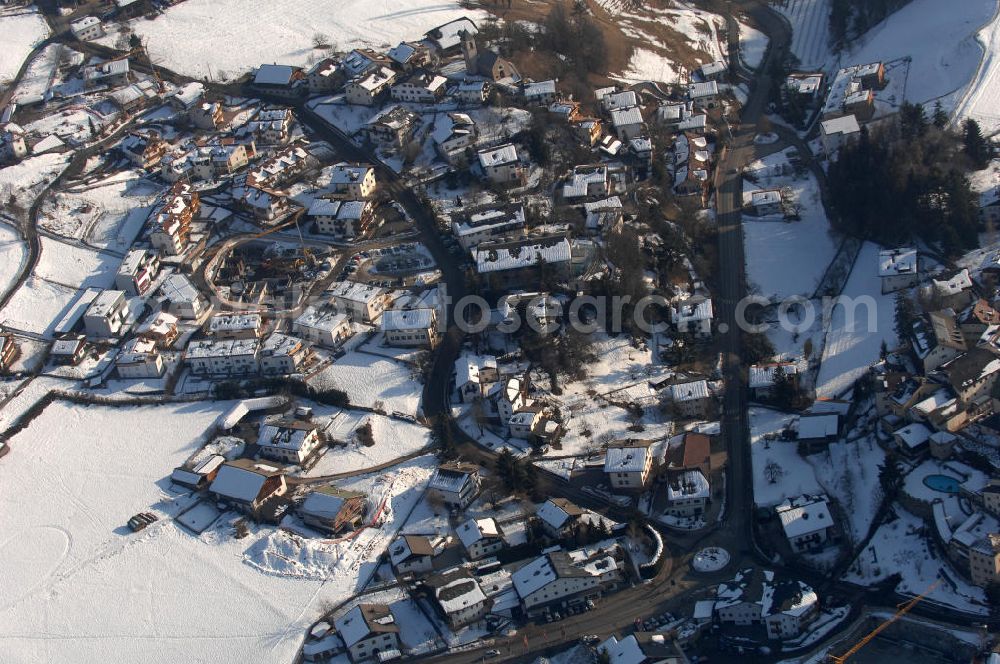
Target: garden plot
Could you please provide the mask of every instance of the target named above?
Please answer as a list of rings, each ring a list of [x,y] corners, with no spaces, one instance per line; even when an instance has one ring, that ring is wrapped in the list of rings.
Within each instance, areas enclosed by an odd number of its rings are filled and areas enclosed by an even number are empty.
[[[99,247],[123,252],[127,251],[138,232],[149,208],[164,188],[151,183],[134,172],[128,171],[89,186],[76,188],[58,193],[45,202],[39,218],[40,225],[50,232],[67,238],[85,241]]]
[[[334,439],[346,443],[331,445],[317,463],[306,475],[319,476],[358,471],[387,463],[404,456],[413,454],[427,448],[431,443],[430,431],[425,427],[409,422],[381,415],[356,411],[341,411],[331,417],[331,425],[327,432]],[[367,422],[371,424],[374,443],[371,447],[364,446],[356,437],[357,428]]]
[[[4,46],[0,51],[0,86],[5,86],[15,78],[23,62],[28,56],[36,44],[48,36],[49,30],[44,18],[34,7],[23,7],[9,10],[0,15],[0,41]]]
[[[926,530],[923,520],[897,507],[897,518],[880,526],[868,546],[862,551],[844,576],[845,580],[867,586],[877,583],[894,574],[900,574],[902,579],[896,587],[897,592],[916,595],[926,592],[934,582],[939,580],[942,570],[948,578],[940,582],[928,595],[928,599],[960,610],[984,615],[989,612],[983,589],[971,585],[950,567],[948,563],[937,556],[935,549],[927,535],[920,534]]]
[[[120,256],[94,251],[86,248],[68,244],[52,238],[40,236],[41,248],[39,261],[35,269],[35,276],[71,288],[108,288],[113,285],[116,272],[122,260]]]
[[[837,499],[848,521],[845,530],[849,530],[853,542],[861,542],[874,519],[882,494],[878,479],[879,467],[885,459],[885,454],[872,434],[850,442],[842,441],[831,444],[826,452],[808,456],[807,460],[813,467],[817,478],[825,493]]]
[[[227,80],[236,78],[246,71],[263,63],[302,65],[325,55],[325,50],[314,48],[314,35],[324,34],[330,45],[342,51],[365,46],[382,49],[405,40],[419,40],[427,30],[464,16],[480,21],[484,12],[464,10],[456,0],[403,0],[392,3],[372,2],[368,0],[340,0],[318,3],[313,0],[281,0],[250,8],[241,0],[188,0],[170,7],[153,21],[139,19],[129,24],[147,46],[154,60],[173,70],[196,77]],[[113,32],[101,41],[111,44],[118,38]],[[211,36],[204,33],[207,25],[213,26]]]
[[[413,416],[419,415],[422,385],[413,368],[391,360],[378,358],[355,351],[347,354],[309,379],[310,385],[319,390],[339,389],[346,392],[351,404],[371,408],[381,405],[387,412],[398,412]]]
[[[27,158],[14,165],[0,168],[0,198],[6,206],[11,196],[15,199],[17,205],[24,210],[28,210],[41,190],[55,179],[68,163],[70,156],[59,154],[45,154]]]
[[[804,494],[817,494],[823,491],[809,462],[797,453],[797,441],[783,441],[778,439],[782,430],[795,419],[796,415],[760,408],[751,408],[749,412],[751,435],[754,501],[758,507],[772,507],[786,499]]]
[[[817,396],[834,397],[847,391],[860,376],[864,374],[872,363],[878,360],[883,340],[891,349],[898,339],[894,330],[895,312],[893,294],[881,294],[881,285],[877,270],[879,246],[867,241],[859,253],[843,293],[847,306],[840,304],[833,308],[822,356],[822,361],[816,387]]]
[[[821,201],[819,187],[811,173],[795,177],[785,153],[777,153],[751,163],[746,169],[756,177],[756,183],[745,183],[744,190],[748,192],[757,189],[780,189],[793,200],[801,218],[797,221],[785,221],[781,216],[763,217],[743,216],[746,267],[748,278],[758,294],[773,300],[780,300],[795,295],[811,296],[837,252],[837,242],[833,235]]]
[[[31,276],[15,293],[9,302],[0,312],[0,323],[4,326],[18,331],[50,337],[54,328],[78,294],[76,290],[47,281],[36,276]]]

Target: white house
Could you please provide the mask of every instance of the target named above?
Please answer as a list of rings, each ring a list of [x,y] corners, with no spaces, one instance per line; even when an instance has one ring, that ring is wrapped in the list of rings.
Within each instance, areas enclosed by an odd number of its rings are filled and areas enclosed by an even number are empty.
[[[345,314],[330,311],[318,310],[310,305],[293,323],[293,333],[298,336],[315,344],[335,348],[339,346],[353,334],[350,321]]]
[[[128,300],[124,291],[118,290],[104,290],[93,300],[85,312],[83,318],[85,330],[88,337],[102,339],[120,336],[126,330],[129,318]]]
[[[353,321],[370,324],[377,322],[390,302],[389,294],[383,289],[379,287],[352,281],[335,282],[327,291],[327,295],[333,300],[338,311],[347,314]]]
[[[455,89],[454,94],[458,101],[464,104],[473,105],[481,105],[485,103],[491,93],[491,84],[486,81],[474,80],[476,81],[462,81]]]
[[[524,228],[525,222],[525,213],[523,205],[514,203],[508,205],[479,207],[452,214],[452,231],[459,243],[466,251],[470,251],[483,242]]]
[[[672,516],[681,517],[699,517],[704,514],[710,498],[710,486],[708,480],[700,470],[693,469],[684,471],[673,476],[667,486],[667,505],[665,513]]]
[[[398,575],[409,574],[422,574],[432,571],[434,558],[442,551],[446,542],[445,538],[439,536],[415,535],[401,535],[389,546],[389,557],[394,569]]]
[[[497,523],[492,517],[477,519],[470,519],[457,527],[457,534],[471,560],[476,560],[496,553],[503,549],[505,545],[502,531]]]
[[[436,119],[431,135],[437,154],[450,164],[456,164],[464,157],[466,149],[474,146],[478,135],[475,123],[467,113],[451,112],[441,115]]]
[[[429,578],[424,582],[433,592],[438,607],[452,629],[458,629],[482,620],[494,602],[483,591],[477,579],[465,568],[457,568]]]
[[[825,120],[820,123],[820,136],[824,151],[828,155],[832,155],[844,145],[860,137],[860,127],[856,117],[852,114]]]
[[[148,292],[159,273],[160,265],[159,256],[154,252],[144,249],[132,249],[127,253],[120,266],[115,278],[115,287],[131,296],[143,296]]]
[[[520,164],[516,148],[513,144],[508,143],[497,147],[479,150],[477,154],[480,167],[486,179],[491,183],[504,184],[519,181],[522,174],[522,168]]]
[[[610,111],[612,124],[619,139],[623,141],[627,141],[646,134],[647,129],[640,108],[638,106],[616,109]]]
[[[692,419],[706,417],[709,413],[712,401],[712,396],[707,381],[703,379],[680,382],[673,382],[669,387],[670,401],[678,415],[683,418]]]
[[[539,520],[545,533],[551,537],[558,538],[570,533],[574,525],[578,523],[587,512],[567,499],[561,498],[550,498],[537,509],[536,516]]]
[[[454,508],[464,509],[478,496],[481,486],[481,480],[478,467],[474,464],[457,462],[449,462],[438,467],[428,486],[428,492],[447,506]]]
[[[95,16],[85,16],[70,23],[70,29],[76,39],[83,41],[88,41],[102,37],[105,33],[101,20]]]
[[[720,94],[718,84],[715,80],[705,82],[691,83],[688,87],[688,98],[696,108],[714,108],[718,102]]]
[[[499,379],[496,358],[492,356],[471,355],[463,354],[455,362],[455,385],[460,401],[466,403],[482,399],[487,395],[491,386],[497,383]]]
[[[376,69],[349,81],[345,87],[346,100],[350,104],[372,106],[386,94],[397,78],[396,72],[387,67],[381,66]]]
[[[186,275],[176,273],[167,277],[161,285],[158,294],[167,304],[168,312],[179,318],[191,320],[199,320],[210,308],[210,303],[201,294]]]
[[[417,71],[404,80],[395,84],[391,88],[391,98],[397,101],[432,104],[443,98],[446,90],[447,78],[425,71]]]
[[[209,320],[205,329],[208,334],[217,339],[237,339],[260,338],[264,328],[262,316],[258,313],[242,313],[226,312],[213,315]]]
[[[542,105],[546,106],[556,100],[558,95],[556,85],[557,81],[553,79],[549,80],[525,83],[522,88],[522,94],[527,104],[534,105]]]
[[[162,356],[154,341],[137,337],[130,340],[123,345],[122,350],[115,359],[115,367],[119,376],[124,379],[160,378],[164,372],[164,365]]]
[[[321,427],[315,422],[295,419],[273,418],[266,418],[259,426],[257,442],[261,456],[286,463],[301,464],[322,446]]]
[[[798,553],[820,549],[829,540],[833,522],[825,496],[802,496],[788,499],[774,507],[793,552]]]
[[[260,348],[259,357],[260,369],[262,373],[270,375],[287,375],[297,373],[310,355],[310,350],[308,346],[303,340],[296,337],[277,332],[273,332],[263,343]]]
[[[713,610],[720,623],[744,626],[764,624],[769,639],[790,639],[801,635],[819,615],[819,598],[813,589],[803,582],[790,579],[777,579],[773,571],[755,572],[741,572],[734,582],[718,584],[717,597]]]
[[[437,345],[440,335],[438,328],[436,310],[431,308],[419,308],[417,309],[391,309],[384,312],[381,321],[381,329],[384,334],[385,343],[392,346],[410,347],[433,348]]]
[[[608,553],[601,551],[589,556],[580,552],[554,551],[541,556],[515,571],[511,576],[515,590],[520,598],[525,611],[530,615],[538,613],[546,607],[583,604],[588,598],[599,596],[603,590],[621,582],[622,570],[618,561]]]
[[[329,184],[331,195],[337,198],[351,200],[366,200],[374,194],[377,184],[375,170],[370,165],[339,163],[333,167]]]
[[[359,604],[335,621],[335,626],[349,653],[351,661],[355,663],[379,659],[379,654],[394,651],[398,652],[400,647],[399,633],[400,629],[387,605]]]
[[[711,298],[700,295],[696,295],[690,298],[671,305],[671,321],[678,332],[690,334],[699,339],[709,338],[712,333],[713,309]]]
[[[652,468],[653,456],[647,447],[624,446],[607,448],[604,467],[604,472],[607,477],[612,490],[616,492],[628,492],[641,491],[646,485],[649,479]]]
[[[879,251],[879,258],[878,273],[881,280],[882,293],[889,293],[917,286],[919,282],[919,260],[916,248],[898,248]]]

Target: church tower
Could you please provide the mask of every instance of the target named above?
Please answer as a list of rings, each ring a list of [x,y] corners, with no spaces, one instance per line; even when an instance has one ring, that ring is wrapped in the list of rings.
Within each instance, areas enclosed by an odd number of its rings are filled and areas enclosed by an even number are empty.
[[[464,29],[460,34],[462,51],[468,73],[474,75],[478,73],[478,47],[474,35]]]

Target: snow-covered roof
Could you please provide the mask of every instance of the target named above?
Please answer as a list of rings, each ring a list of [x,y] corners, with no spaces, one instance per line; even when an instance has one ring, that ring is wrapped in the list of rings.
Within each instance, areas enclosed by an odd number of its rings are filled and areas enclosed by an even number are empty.
[[[879,252],[879,277],[889,277],[904,274],[915,274],[917,271],[917,250],[913,248],[900,248],[896,249],[883,250]]]
[[[258,339],[253,338],[249,339],[199,340],[191,342],[188,346],[186,353],[187,359],[200,359],[218,357],[252,356],[257,354],[260,343]]]
[[[629,108],[612,109],[611,114],[612,124],[616,127],[622,127],[642,123],[643,119],[641,111],[638,107],[627,107]]]
[[[290,84],[296,72],[300,68],[288,65],[264,64],[258,68],[254,78],[254,85],[284,86]]]
[[[912,423],[892,433],[909,449],[914,449],[926,443],[931,435],[931,431],[922,423]]]
[[[683,325],[690,322],[698,322],[712,320],[713,316],[712,299],[701,296],[696,296],[686,300],[678,302],[671,307],[672,321],[676,325]]]
[[[941,280],[932,280],[933,286],[937,293],[943,296],[955,295],[965,290],[972,288],[973,284],[971,278],[970,273],[968,269],[963,269],[958,272],[947,279]]]
[[[800,439],[819,439],[838,435],[839,419],[837,414],[832,414],[824,414],[804,415],[800,417],[798,428],[798,434]]]
[[[798,537],[821,530],[832,527],[833,523],[826,499],[822,497],[795,504],[786,501],[775,508],[786,536],[790,538]]]
[[[569,519],[584,512],[580,508],[564,499],[549,499],[538,508],[536,516],[553,528],[558,530],[564,526]]]
[[[334,166],[331,173],[330,180],[330,184],[349,184],[363,181],[373,169],[371,165],[341,163]]]
[[[716,81],[692,83],[688,86],[688,94],[690,99],[697,99],[702,97],[715,96],[719,94],[719,89]]]
[[[388,607],[383,605],[357,605],[343,616],[335,621],[335,626],[348,649],[374,632],[383,633],[398,633],[399,629]]]
[[[642,650],[635,636],[630,635],[619,640],[613,635],[596,647],[598,652],[602,651],[607,652],[610,664],[642,664],[647,661],[647,656]]]
[[[537,591],[558,578],[548,556],[542,555],[512,573],[511,577],[515,589],[520,597],[524,598]]]
[[[667,495],[669,501],[685,500],[702,498],[707,500],[710,496],[710,486],[708,481],[702,472],[696,469],[692,469],[683,472],[668,484]]]
[[[209,332],[213,334],[224,332],[255,330],[260,328],[262,324],[262,318],[260,314],[252,313],[246,314],[227,313],[223,314],[216,314],[210,319],[209,326]]]
[[[278,472],[277,468],[264,464],[255,464],[251,461],[240,465],[229,463],[223,464],[211,486],[210,491],[220,496],[247,503],[253,502],[260,494],[267,479]]]
[[[703,379],[694,381],[682,383],[677,383],[670,385],[670,389],[671,399],[676,402],[694,401],[709,398],[710,393],[707,381]]]
[[[489,538],[496,538],[500,536],[500,532],[499,527],[494,519],[490,518],[470,519],[457,528],[457,533],[464,546],[467,548],[481,540]]]
[[[560,236],[551,236],[542,238],[527,238],[513,242],[480,244],[473,253],[479,274],[529,267],[535,265],[542,259],[549,264],[571,261],[572,255],[571,244],[567,238]]]
[[[477,468],[471,464],[449,463],[438,468],[428,485],[428,488],[448,493],[459,493],[468,481],[470,476],[477,472]]]
[[[648,448],[644,447],[615,447],[608,448],[605,459],[604,472],[608,473],[619,472],[643,472],[646,467],[647,458],[649,454]]]
[[[382,316],[381,325],[383,331],[423,331],[434,327],[436,317],[433,309],[422,308],[404,310],[394,309],[385,311]]]
[[[330,520],[336,519],[348,501],[358,498],[363,498],[363,494],[344,491],[327,486],[311,491],[298,509],[299,513],[322,519]]]
[[[797,374],[797,366],[793,363],[779,363],[764,365],[753,365],[749,367],[749,375],[748,386],[753,389],[773,386],[776,374],[779,368],[786,376]]]
[[[379,287],[352,281],[335,282],[327,291],[330,296],[352,302],[364,304],[367,304],[385,295],[385,290]]]
[[[478,151],[478,158],[482,168],[499,166],[518,162],[517,150],[513,144],[508,143],[497,147]]]
[[[528,98],[549,95],[554,95],[556,92],[556,81],[551,79],[549,80],[526,83],[524,84],[523,91],[524,96]]]
[[[461,611],[471,606],[475,606],[485,601],[486,597],[479,584],[475,579],[468,576],[460,576],[441,586],[435,588],[435,596],[442,609],[449,614]]]
[[[462,354],[455,362],[456,385],[461,386],[471,383],[479,384],[481,371],[488,368],[496,370],[497,366],[496,358],[491,356]]]
[[[823,121],[820,123],[821,133],[826,136],[838,134],[848,135],[860,132],[860,127],[855,116],[851,114]]]
[[[294,322],[294,326],[317,330],[330,331],[336,331],[347,323],[349,318],[344,314],[335,312],[319,311],[313,307],[308,307]]]

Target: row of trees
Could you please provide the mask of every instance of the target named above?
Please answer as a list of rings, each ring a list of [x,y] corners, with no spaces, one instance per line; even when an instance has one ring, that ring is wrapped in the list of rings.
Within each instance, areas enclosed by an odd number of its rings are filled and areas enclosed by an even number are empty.
[[[976,245],[979,225],[978,205],[965,174],[969,167],[981,167],[989,157],[989,147],[974,121],[966,123],[964,140],[960,141],[942,127],[947,117],[935,112],[934,123],[927,118],[921,106],[905,103],[893,122],[873,131],[863,127],[859,141],[841,149],[838,160],[829,165],[828,180],[835,214],[833,222],[843,232],[889,245],[902,243],[918,237],[950,253]]]

